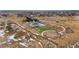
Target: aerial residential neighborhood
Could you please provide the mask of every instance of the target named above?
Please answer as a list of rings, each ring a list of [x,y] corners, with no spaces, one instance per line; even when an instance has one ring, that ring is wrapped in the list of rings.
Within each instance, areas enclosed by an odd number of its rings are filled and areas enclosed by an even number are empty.
[[[12,10],[14,11],[10,10],[12,11],[8,10],[10,11],[6,10],[7,11],[1,10],[0,13],[0,48],[79,48],[79,11],[77,10],[58,10],[60,11],[54,10],[40,10],[42,11],[38,10]]]

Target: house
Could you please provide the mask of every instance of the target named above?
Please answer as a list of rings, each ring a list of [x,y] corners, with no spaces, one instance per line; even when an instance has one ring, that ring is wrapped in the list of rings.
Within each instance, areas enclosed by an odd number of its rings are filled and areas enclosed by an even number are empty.
[[[27,22],[29,22],[31,27],[37,27],[46,26],[44,24],[39,21],[39,20],[34,17],[25,17],[27,18]]]

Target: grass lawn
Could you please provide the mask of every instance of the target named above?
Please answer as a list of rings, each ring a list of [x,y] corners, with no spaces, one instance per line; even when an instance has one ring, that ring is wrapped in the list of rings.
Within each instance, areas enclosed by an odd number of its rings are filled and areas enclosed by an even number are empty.
[[[38,27],[37,30],[40,34],[41,33],[44,31],[49,30],[49,28],[45,26],[41,27]]]

